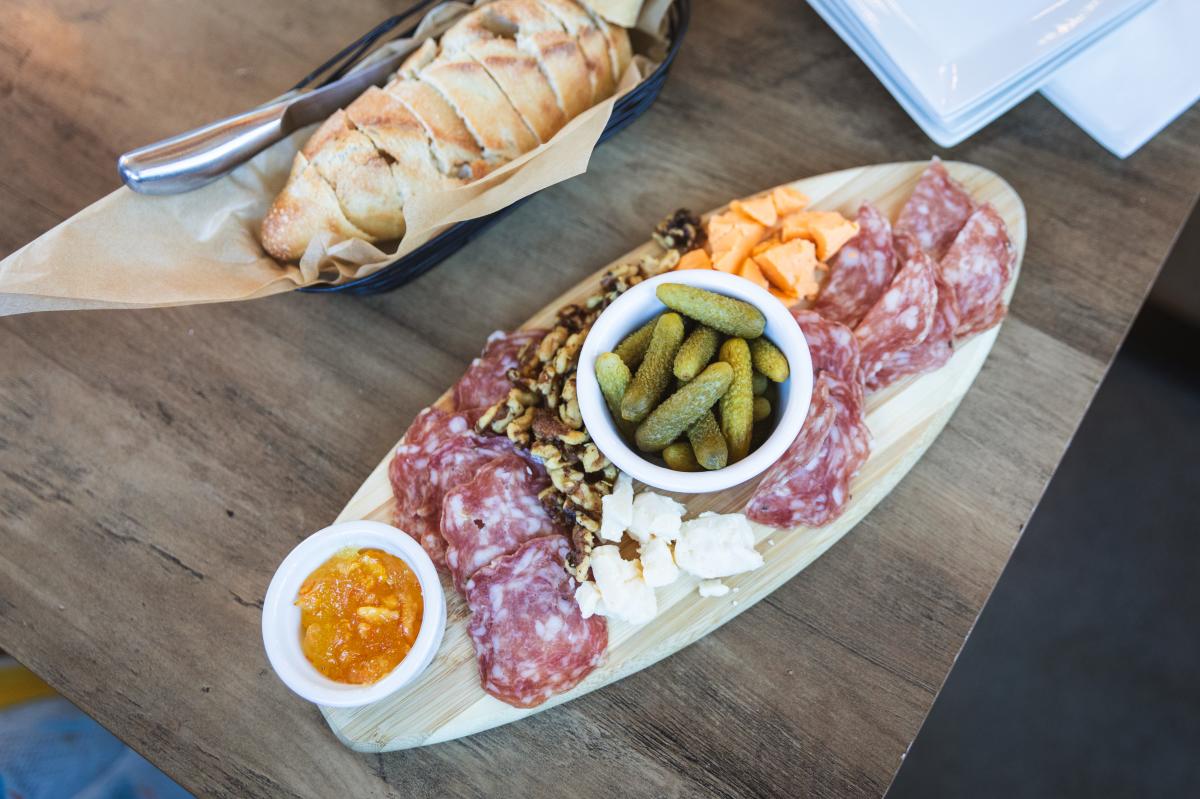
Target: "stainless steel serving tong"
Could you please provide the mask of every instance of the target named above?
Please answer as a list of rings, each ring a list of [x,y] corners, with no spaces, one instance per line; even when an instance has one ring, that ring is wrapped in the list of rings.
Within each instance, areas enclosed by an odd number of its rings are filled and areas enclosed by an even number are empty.
[[[389,32],[432,4],[435,0],[420,0],[405,11],[382,22],[307,76],[281,98],[247,112],[226,118],[168,139],[127,152],[118,159],[117,167],[122,180],[132,189],[142,194],[161,195],[191,191],[220,178],[264,149],[303,127],[323,119],[349,103],[370,86],[382,83],[398,67],[405,55],[390,56],[355,70]]]

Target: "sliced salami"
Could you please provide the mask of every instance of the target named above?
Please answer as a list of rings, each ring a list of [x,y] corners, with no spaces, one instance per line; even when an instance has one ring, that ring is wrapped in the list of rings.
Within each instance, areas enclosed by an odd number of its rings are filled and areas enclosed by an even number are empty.
[[[419,542],[439,567],[445,567],[445,544],[440,532],[440,509],[446,488],[468,479],[472,470],[501,455],[513,452],[514,446],[505,438],[481,436],[473,432],[473,426],[481,411],[477,409],[449,413],[431,406],[419,413],[398,446],[389,468],[389,478],[396,501],[395,525]]]
[[[758,523],[787,529],[800,525],[815,527],[829,523],[842,514],[850,498],[849,485],[870,455],[870,433],[863,420],[853,384],[825,374],[820,375],[814,397],[823,407],[812,406],[800,436],[786,455],[770,469],[756,490],[747,509],[747,517]],[[813,450],[813,440],[820,442]]]
[[[1004,317],[1003,293],[1012,276],[1015,255],[1004,221],[991,205],[985,204],[973,213],[958,233],[939,265],[941,275],[944,281],[953,291],[959,315],[958,325],[955,330],[956,337],[963,338],[985,330],[998,323]]]
[[[896,353],[913,347],[923,341],[931,329],[936,312],[938,296],[935,267],[925,251],[913,248],[911,255],[901,266],[889,288],[864,317],[854,332],[861,349],[863,380],[868,386],[873,384],[877,372],[882,369],[887,359]]]
[[[934,157],[923,173],[897,219],[895,231],[913,236],[924,250],[936,260],[942,256],[974,210],[974,202],[964,188],[951,178],[940,159]]]
[[[822,317],[854,327],[890,285],[896,270],[890,221],[873,205],[865,201],[859,208],[856,220],[860,229],[858,235],[841,248],[830,262],[830,277],[813,307]]]
[[[583,618],[573,595],[577,584],[563,566],[570,547],[565,536],[551,535],[526,541],[513,554],[500,557],[477,571],[466,583],[466,599],[472,614],[468,629],[477,655],[482,686],[485,692],[515,707],[533,707],[575,686],[602,662],[607,648],[607,626],[602,616]]]
[[[834,422],[836,409],[829,396],[831,377],[829,373],[822,373],[815,382],[808,413],[799,434],[781,458],[769,468],[753,494],[747,512],[748,517],[763,524],[774,524],[773,519],[786,519],[791,517],[792,489],[790,485],[806,464],[813,459],[827,436]]]
[[[866,388],[873,391],[880,390],[904,377],[925,373],[941,367],[948,361],[953,353],[954,332],[958,322],[957,310],[950,287],[939,276],[935,276],[938,296],[934,320],[930,330],[924,340],[913,346],[884,357],[879,368],[867,382]]]
[[[844,324],[826,318],[812,310],[792,309],[792,315],[799,325],[808,345],[815,375],[825,371],[830,372],[834,377],[851,382],[858,380],[861,363],[859,343],[851,329]]]
[[[473,361],[466,372],[454,386],[455,407],[460,408],[488,407],[505,398],[511,386],[507,376],[509,370],[518,367],[520,353],[528,345],[538,342],[545,334],[545,330],[522,330],[513,332],[496,331],[489,337],[481,355]]]
[[[498,457],[482,468],[474,478],[447,491],[444,499],[441,520],[441,533],[446,542],[446,563],[461,594],[466,582],[476,571],[498,557],[510,554],[527,540],[556,533],[563,534],[540,502],[538,493],[550,483],[544,469],[515,454]]]

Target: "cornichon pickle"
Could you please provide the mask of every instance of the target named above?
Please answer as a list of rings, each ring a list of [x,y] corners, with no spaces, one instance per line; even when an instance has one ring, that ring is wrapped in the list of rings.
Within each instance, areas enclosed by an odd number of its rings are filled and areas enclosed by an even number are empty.
[[[745,340],[740,338],[731,338],[721,345],[718,362],[728,363],[732,371],[732,378],[728,390],[721,398],[719,405],[722,432],[726,440],[729,452],[729,463],[735,463],[749,454],[753,423],[752,363],[749,348]]]
[[[669,444],[662,452],[662,456],[667,466],[673,470],[691,472],[700,471],[701,467],[696,459],[690,444],[682,441]]]
[[[729,388],[735,372],[728,363],[717,362],[712,364],[656,407],[638,427],[635,438],[638,448],[649,452],[660,451],[672,442],[715,404]]]
[[[630,370],[623,360],[613,352],[607,352],[597,357],[595,363],[595,372],[597,381],[610,411],[619,428],[627,434],[633,434],[635,426],[621,417],[621,403],[632,376]]]
[[[755,396],[759,396],[765,393],[769,384],[768,378],[764,375],[756,371],[752,376],[752,391]]]
[[[704,469],[713,470],[724,468],[728,462],[728,451],[726,442],[714,414],[709,410],[688,428],[687,435],[697,461]]]
[[[658,319],[643,359],[628,387],[622,400],[621,414],[624,419],[633,422],[640,422],[648,416],[670,385],[673,361],[684,337],[684,325],[681,317],[674,313],[665,313]]]
[[[749,342],[750,351],[754,368],[772,381],[779,383],[786,381],[790,372],[788,362],[781,350],[765,337],[760,337]]]
[[[749,303],[692,286],[665,282],[657,287],[656,292],[658,299],[671,309],[728,335],[747,339],[761,336],[765,327],[765,318],[759,310]]]
[[[766,419],[771,415],[771,403],[766,397],[759,396],[753,398],[753,421],[757,423]]]
[[[651,340],[653,332],[657,322],[661,316],[661,314],[652,319],[632,333],[625,337],[617,346],[614,351],[631,370],[635,370],[640,366]]]
[[[684,382],[692,380],[713,358],[720,343],[720,334],[714,329],[701,324],[687,336],[675,357],[673,370],[675,377]]]

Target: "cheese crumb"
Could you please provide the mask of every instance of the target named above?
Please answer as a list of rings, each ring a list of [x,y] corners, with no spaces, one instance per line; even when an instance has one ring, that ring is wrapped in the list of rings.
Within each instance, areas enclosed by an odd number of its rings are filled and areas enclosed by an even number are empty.
[[[637,561],[623,560],[617,545],[603,545],[592,549],[591,566],[595,586],[599,593],[601,602],[595,609],[595,613],[637,624],[643,624],[653,619],[658,612],[654,589],[644,579]]]
[[[682,504],[668,497],[652,492],[642,492],[633,499],[632,520],[627,529],[630,535],[641,543],[645,543],[652,537],[658,537],[668,541],[674,541],[679,533],[682,517],[686,510]]]
[[[601,500],[601,523],[599,535],[603,540],[620,542],[625,531],[633,521],[633,503],[634,499],[632,481],[628,474],[622,473],[618,474],[611,494],[604,496]]]
[[[593,615],[607,615],[603,607],[600,593],[595,584],[589,580],[580,583],[575,592],[575,599],[581,611],[581,615],[585,620]]]
[[[678,578],[680,572],[676,564],[668,542],[662,538],[654,536],[639,547],[639,552],[643,577],[647,584],[653,587],[659,587],[671,584]]]
[[[718,514],[707,512],[697,518],[682,524],[674,550],[676,564],[681,570],[702,578],[720,578],[756,569],[763,565],[762,555],[755,549],[753,531],[743,514]]]
[[[718,597],[729,593],[730,588],[718,579],[710,579],[701,581],[698,585],[698,593],[703,597]]]

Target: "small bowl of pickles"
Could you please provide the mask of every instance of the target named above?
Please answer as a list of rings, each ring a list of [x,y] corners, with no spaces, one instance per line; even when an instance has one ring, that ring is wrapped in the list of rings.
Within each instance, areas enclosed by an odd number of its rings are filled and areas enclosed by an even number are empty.
[[[808,411],[813,383],[811,357],[801,330],[786,307],[770,293],[739,276],[712,270],[682,270],[655,276],[624,293],[599,316],[583,343],[577,374],[577,393],[583,422],[596,445],[620,470],[648,486],[679,493],[705,493],[727,489],[756,477],[778,460],[798,435]]]

